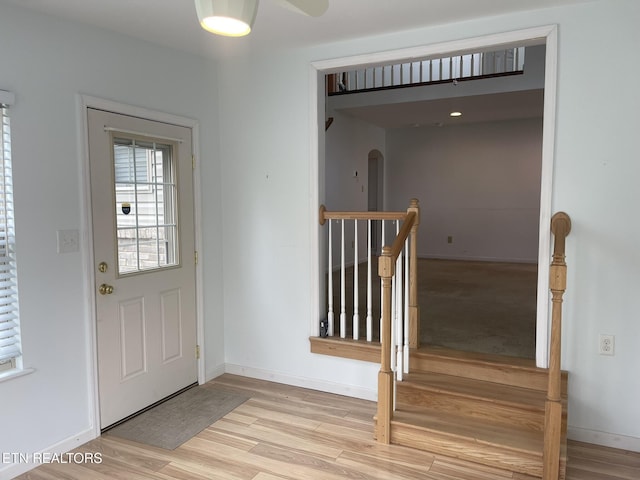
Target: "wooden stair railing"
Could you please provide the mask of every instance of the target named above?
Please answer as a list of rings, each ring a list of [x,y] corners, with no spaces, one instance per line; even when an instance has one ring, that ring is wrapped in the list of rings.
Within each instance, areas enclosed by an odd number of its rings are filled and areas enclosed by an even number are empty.
[[[345,338],[347,315],[344,307],[345,299],[344,287],[345,275],[345,260],[344,241],[345,221],[368,221],[367,238],[367,279],[371,279],[373,273],[371,239],[372,234],[371,221],[380,221],[382,225],[381,237],[384,243],[384,222],[402,222],[403,229],[407,229],[410,235],[409,248],[407,254],[408,262],[406,286],[408,299],[405,309],[408,317],[407,338],[406,347],[415,348],[419,347],[419,319],[417,267],[417,235],[419,220],[419,203],[417,199],[411,199],[407,212],[375,211],[358,212],[354,211],[328,211],[324,205],[319,206],[319,224],[323,225],[329,220],[338,221],[342,231],[342,239],[340,247],[340,292],[341,302],[339,315],[340,337]],[[328,336],[334,336],[334,306],[332,298],[333,293],[331,273],[333,269],[332,258],[332,242],[331,223],[329,223],[328,266],[328,288],[329,292],[327,319],[327,328]],[[358,262],[354,261],[354,284],[353,340],[359,340],[356,325],[359,317],[358,300]],[[372,341],[370,330],[371,316],[371,285],[367,284],[367,314],[366,318],[367,328],[367,343]],[[400,241],[396,239],[397,250],[393,260],[397,259],[403,248],[407,235],[399,232],[405,239]],[[354,243],[354,259],[358,259],[358,237],[356,224]],[[408,362],[409,353],[407,348],[403,355]],[[411,226],[408,226],[408,217],[411,217]]]
[[[394,374],[391,365],[392,346],[391,341],[391,296],[392,278],[395,274],[396,261],[407,239],[411,235],[411,243],[410,254],[412,258],[413,271],[410,266],[410,294],[415,300],[410,302],[410,315],[416,315],[410,321],[409,333],[415,335],[414,340],[409,343],[418,346],[417,333],[418,329],[417,290],[417,258],[416,241],[418,222],[418,210],[417,201],[413,200],[400,230],[391,246],[384,246],[379,260],[378,271],[382,281],[382,320],[380,336],[381,340],[381,364],[378,376],[378,401],[377,410],[376,437],[379,442],[389,444],[391,440],[391,421],[393,413],[393,404]]]
[[[552,318],[547,396],[545,407],[545,417],[543,463],[543,480],[558,480],[560,471],[560,452],[562,436],[566,434],[562,429],[561,366],[561,332],[563,295],[566,289],[567,267],[565,261],[565,240],[571,229],[571,222],[569,216],[563,212],[558,212],[551,219],[551,230],[554,235],[554,247],[553,258],[550,268],[550,288],[552,295]]]

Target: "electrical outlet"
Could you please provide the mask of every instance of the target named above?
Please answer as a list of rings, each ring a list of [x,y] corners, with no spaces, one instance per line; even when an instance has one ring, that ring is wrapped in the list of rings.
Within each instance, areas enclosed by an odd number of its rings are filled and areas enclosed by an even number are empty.
[[[615,353],[615,336],[613,335],[599,334],[599,355],[606,355],[613,356]]]
[[[452,237],[451,235],[447,237],[447,243],[449,244],[453,244],[453,235]]]

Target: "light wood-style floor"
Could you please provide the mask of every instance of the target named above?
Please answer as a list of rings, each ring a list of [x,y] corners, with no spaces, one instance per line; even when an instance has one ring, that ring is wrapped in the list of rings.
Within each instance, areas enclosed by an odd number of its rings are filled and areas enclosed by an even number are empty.
[[[528,480],[533,478],[402,447],[381,445],[372,440],[372,419],[376,405],[372,402],[231,375],[224,375],[211,382],[252,397],[248,401],[175,450],[170,451],[131,442],[107,434],[82,446],[76,451],[92,453],[101,452],[103,460],[101,464],[50,464],[41,466],[23,475],[19,479],[34,479],[159,480],[336,480],[341,479],[364,480],[428,479],[435,480],[492,480],[509,479]],[[568,480],[636,480],[640,478],[640,454],[578,443],[569,442]]]

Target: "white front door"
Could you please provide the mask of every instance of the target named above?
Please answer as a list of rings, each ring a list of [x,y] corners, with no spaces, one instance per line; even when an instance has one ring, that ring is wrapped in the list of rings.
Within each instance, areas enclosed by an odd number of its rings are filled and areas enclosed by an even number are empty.
[[[197,381],[194,219],[191,132],[188,128],[88,108],[89,155],[94,249],[99,389],[101,428],[106,427]]]

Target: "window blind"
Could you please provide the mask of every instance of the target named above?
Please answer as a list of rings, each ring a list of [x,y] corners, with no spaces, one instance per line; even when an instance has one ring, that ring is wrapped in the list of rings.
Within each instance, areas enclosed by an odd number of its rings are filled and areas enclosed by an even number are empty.
[[[6,104],[0,102],[1,129],[0,162],[0,365],[11,362],[20,356],[20,341],[18,323],[18,296],[16,275],[14,218],[13,199],[9,110]],[[6,99],[6,96],[0,96],[0,100]]]

